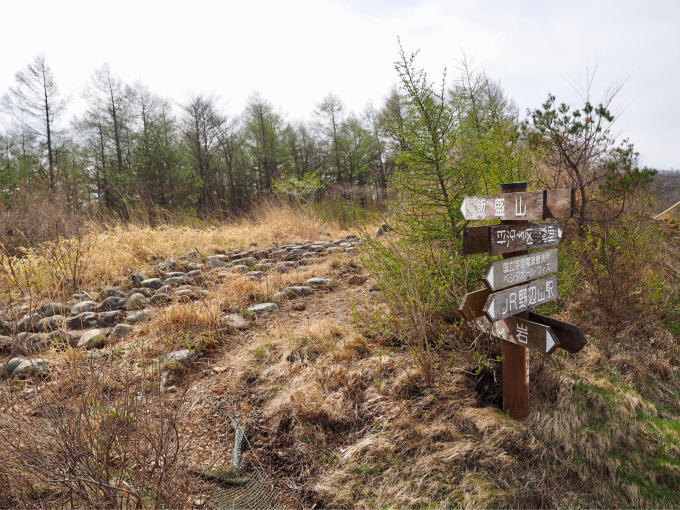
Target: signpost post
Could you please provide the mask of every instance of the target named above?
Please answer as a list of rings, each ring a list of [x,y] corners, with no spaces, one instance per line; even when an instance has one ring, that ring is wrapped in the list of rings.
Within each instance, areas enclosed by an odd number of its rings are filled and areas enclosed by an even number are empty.
[[[574,191],[570,189],[547,190],[527,192],[527,182],[501,184],[501,194],[465,198],[460,210],[466,220],[501,220],[501,224],[464,228],[463,254],[485,253],[501,255],[502,259],[491,263],[484,278],[486,288],[466,294],[459,308],[466,321],[486,315],[493,323],[490,334],[502,340],[502,375],[503,407],[517,420],[529,415],[529,349],[550,355],[558,346],[572,353],[578,352],[585,344],[585,337],[577,326],[534,313],[529,308],[557,299],[557,284],[558,248],[529,253],[528,249],[555,247],[561,242],[563,231],[557,221],[537,223],[527,221],[573,216]]]

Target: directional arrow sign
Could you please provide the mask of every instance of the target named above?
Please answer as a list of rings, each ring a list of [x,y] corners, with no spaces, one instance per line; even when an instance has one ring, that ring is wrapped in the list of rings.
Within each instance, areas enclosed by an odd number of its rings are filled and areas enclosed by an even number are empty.
[[[491,321],[497,321],[527,310],[532,307],[557,299],[557,277],[553,275],[549,277],[532,281],[526,284],[520,285],[494,293],[490,294],[484,307],[484,312]]]
[[[484,315],[484,306],[490,293],[488,289],[484,288],[473,292],[467,293],[464,297],[463,301],[459,307],[459,311],[466,320],[472,320]]]
[[[551,249],[496,261],[490,264],[485,279],[490,289],[494,291],[502,289],[525,282],[557,272],[558,268],[558,249]]]
[[[558,340],[559,347],[571,353],[577,353],[584,347],[587,342],[585,336],[578,326],[562,321],[548,317],[529,311],[529,320],[551,327]]]
[[[555,246],[560,243],[563,236],[563,232],[558,222],[548,222],[544,223],[537,223],[492,225],[463,228],[463,254],[469,254],[486,252],[493,255],[516,252],[533,248]]]
[[[510,317],[494,322],[490,331],[491,335],[516,344],[521,345],[530,349],[548,354],[552,353],[559,345],[558,337],[550,326],[527,320],[516,317]]]
[[[559,189],[526,192],[502,193],[504,194],[465,197],[461,206],[461,212],[466,220],[537,220],[548,218],[570,217],[573,213],[573,191],[569,189]]]

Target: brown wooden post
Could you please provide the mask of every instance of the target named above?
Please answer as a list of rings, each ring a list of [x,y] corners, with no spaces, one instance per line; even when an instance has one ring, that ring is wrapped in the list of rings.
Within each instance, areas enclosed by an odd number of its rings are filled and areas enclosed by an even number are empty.
[[[509,411],[510,415],[516,419],[522,419],[529,415],[529,357],[528,349],[520,345],[502,340],[502,378],[503,408]],[[528,186],[527,182],[518,182],[501,184],[501,193],[506,193],[526,191]],[[506,258],[529,253],[525,250],[501,255]],[[527,222],[520,220],[507,220],[500,223],[507,224],[522,224]],[[520,318],[528,319],[529,312],[523,312],[515,315]]]

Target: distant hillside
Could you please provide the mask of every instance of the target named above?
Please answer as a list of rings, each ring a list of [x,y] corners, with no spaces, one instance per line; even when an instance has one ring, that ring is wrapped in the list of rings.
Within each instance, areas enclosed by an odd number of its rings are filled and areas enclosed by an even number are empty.
[[[657,201],[657,212],[661,212],[680,201],[680,171],[659,171],[651,185],[651,191]]]

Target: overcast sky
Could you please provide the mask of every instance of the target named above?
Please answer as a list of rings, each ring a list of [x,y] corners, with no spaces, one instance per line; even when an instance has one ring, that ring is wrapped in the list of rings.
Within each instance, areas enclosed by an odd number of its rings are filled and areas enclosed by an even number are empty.
[[[96,67],[107,61],[124,81],[142,80],[156,93],[180,102],[196,91],[220,95],[227,110],[239,113],[251,92],[258,91],[291,120],[308,118],[316,103],[331,91],[339,95],[348,107],[358,112],[369,104],[378,105],[396,81],[393,63],[398,54],[397,36],[407,50],[421,49],[421,63],[435,79],[446,65],[452,78],[463,53],[501,85],[522,111],[539,106],[549,91],[568,102],[578,102],[588,69],[598,66],[594,90],[595,98],[613,83],[624,85],[616,101],[617,131],[631,139],[641,153],[641,163],[660,168],[680,168],[680,1],[574,1],[451,1],[383,0],[375,1],[287,0],[261,1],[81,0],[10,0],[3,2],[0,18],[0,95],[14,82],[14,74],[40,52],[44,53],[64,94],[71,97],[76,111],[82,91]]]

